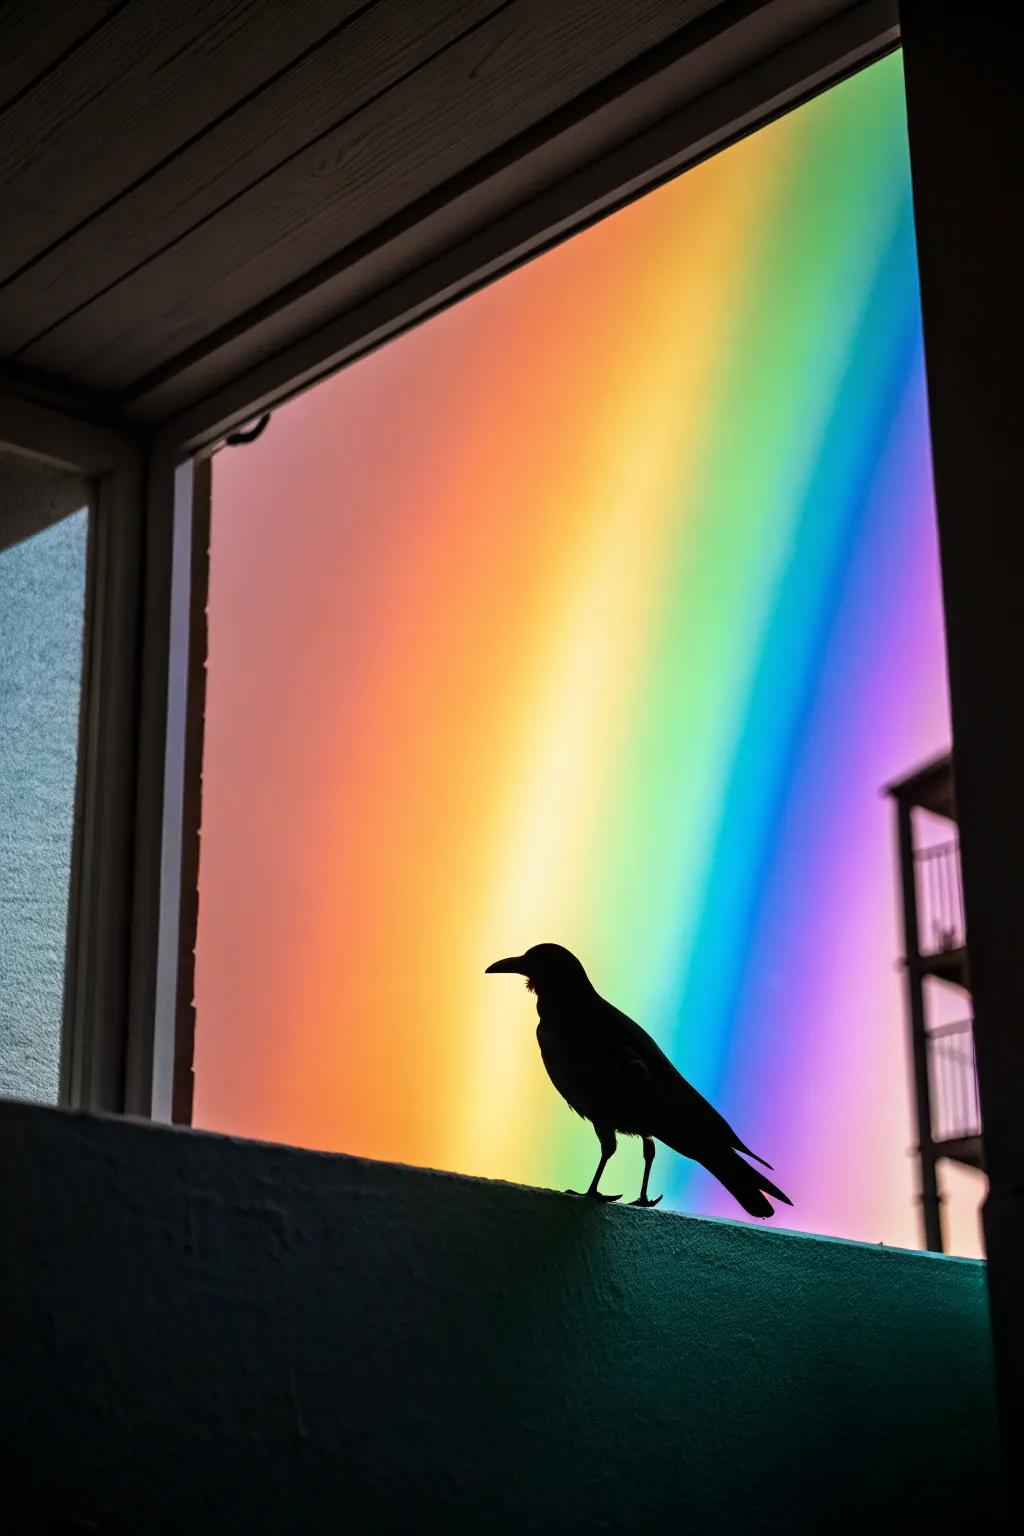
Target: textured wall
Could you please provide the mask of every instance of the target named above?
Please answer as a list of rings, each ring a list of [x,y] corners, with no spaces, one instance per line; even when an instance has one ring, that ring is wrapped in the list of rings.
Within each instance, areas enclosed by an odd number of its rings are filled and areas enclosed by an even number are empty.
[[[997,1530],[995,1443],[983,1265],[628,1208],[600,1209],[541,1191],[20,1105],[0,1105],[1,1296],[8,1343],[0,1450],[10,1529],[140,1533],[427,1532],[779,1532]]]
[[[0,1092],[51,1102],[57,1099],[69,876],[76,777],[84,609],[87,513],[67,511],[87,500],[88,486],[72,478],[0,456]]]

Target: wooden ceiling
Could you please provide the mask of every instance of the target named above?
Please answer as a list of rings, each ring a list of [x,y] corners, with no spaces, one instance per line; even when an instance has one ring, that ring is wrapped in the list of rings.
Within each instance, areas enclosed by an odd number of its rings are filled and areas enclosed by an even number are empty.
[[[851,7],[831,0],[317,0],[0,0],[0,354],[8,378],[58,383],[106,406],[108,415],[152,421],[181,408],[396,276],[465,231],[439,212],[491,184],[502,191],[476,200],[474,218],[491,217],[604,144],[579,137],[579,126],[691,57],[689,94],[699,94],[710,78],[692,63],[709,42],[746,31],[747,47],[771,48],[779,26],[806,30]],[[572,153],[538,158],[538,147],[572,142]],[[432,220],[435,232],[424,245],[406,237]],[[620,139],[631,127],[621,111],[612,126]],[[510,163],[530,167],[526,179],[508,176]]]

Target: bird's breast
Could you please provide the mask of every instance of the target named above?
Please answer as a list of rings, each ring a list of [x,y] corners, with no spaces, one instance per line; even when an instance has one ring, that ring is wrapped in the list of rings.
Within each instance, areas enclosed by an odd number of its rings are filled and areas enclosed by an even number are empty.
[[[542,1020],[537,1029],[537,1038],[544,1066],[553,1085],[561,1095],[578,1114],[588,1117],[589,1111],[582,1052],[581,1042],[572,1040],[565,1026],[558,1027]]]
[[[616,1082],[612,1064],[604,1059],[585,1023],[571,1016],[560,1016],[555,1019],[542,1018],[536,1033],[544,1066],[553,1085],[574,1111],[583,1117],[596,1122],[608,1123],[616,1119]]]

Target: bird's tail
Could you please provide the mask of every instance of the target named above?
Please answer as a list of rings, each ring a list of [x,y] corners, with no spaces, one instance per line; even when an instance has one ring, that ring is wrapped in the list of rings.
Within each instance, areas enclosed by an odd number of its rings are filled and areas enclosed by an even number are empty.
[[[753,1168],[731,1148],[704,1161],[704,1165],[729,1191],[737,1201],[750,1215],[765,1218],[774,1215],[774,1209],[767,1196],[787,1205],[792,1205],[791,1200],[759,1170]]]
[[[773,1169],[773,1165],[758,1154],[754,1153],[751,1149],[737,1140],[734,1144],[736,1150],[748,1157],[749,1157],[771,1171]]]

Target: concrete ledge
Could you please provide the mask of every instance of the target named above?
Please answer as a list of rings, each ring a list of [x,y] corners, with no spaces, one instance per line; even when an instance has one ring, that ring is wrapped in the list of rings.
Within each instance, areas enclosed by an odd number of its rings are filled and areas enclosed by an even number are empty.
[[[9,1103],[0,1105],[3,1330],[7,1341],[0,1434],[5,1528],[15,1532],[219,1533],[586,1532],[924,1532],[1003,1528],[983,1265],[654,1212],[589,1207],[553,1193]]]

